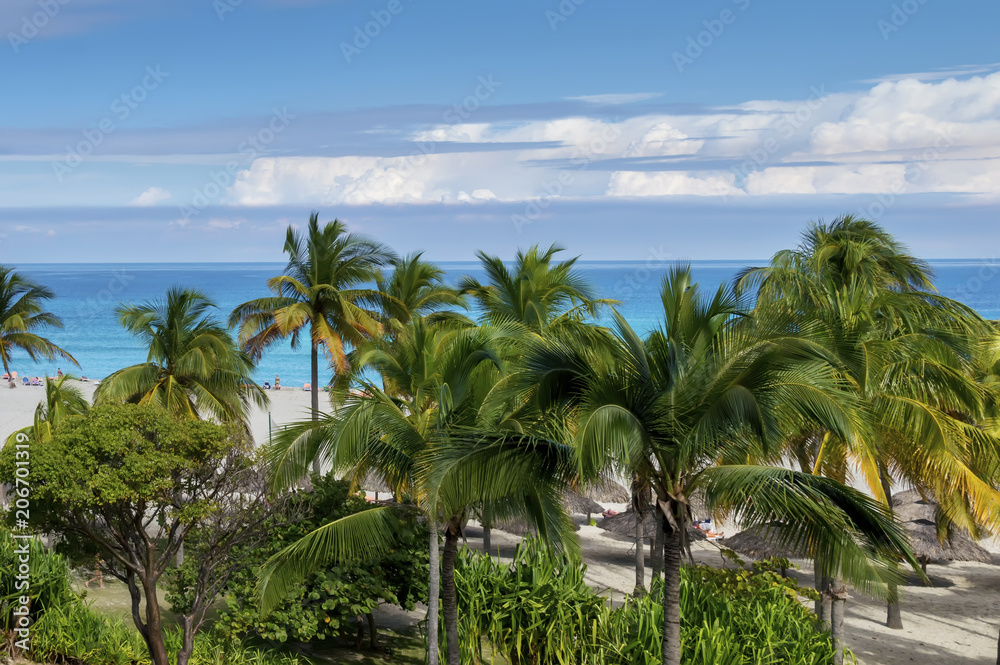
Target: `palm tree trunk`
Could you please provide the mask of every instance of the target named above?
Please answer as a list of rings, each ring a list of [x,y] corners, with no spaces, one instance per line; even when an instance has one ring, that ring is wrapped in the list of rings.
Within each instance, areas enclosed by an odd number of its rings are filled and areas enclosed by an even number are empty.
[[[844,616],[847,594],[846,585],[840,580],[835,580],[830,589],[831,606],[830,615],[831,639],[835,650],[834,659],[834,665],[843,665],[844,659],[843,634],[844,628]]]
[[[819,597],[815,602],[815,611],[819,624],[819,630],[826,630],[828,626],[830,617],[828,612],[829,604],[829,598],[826,593],[832,582],[831,578],[827,577],[824,572],[824,566],[822,560],[818,558],[814,561],[814,584],[815,588],[819,593]]]
[[[886,626],[892,629],[902,629],[903,625],[901,615],[901,607],[899,599],[898,588],[896,583],[893,581],[888,583],[889,599],[887,605],[887,611]],[[887,504],[892,512],[892,501],[891,486],[885,469],[880,464],[879,473],[880,481],[886,498]]]
[[[997,665],[1000,665],[1000,636],[998,636],[997,651],[997,662],[996,660]]]
[[[490,512],[488,508],[484,506],[482,511],[483,545],[483,552],[491,556],[491,521]]]
[[[428,665],[439,665],[439,641],[438,637],[439,617],[440,584],[439,569],[439,549],[436,519],[435,515],[430,513],[429,518],[430,544],[429,549],[429,595],[427,615],[428,647]]]
[[[454,576],[455,562],[458,548],[459,530],[453,522],[448,525],[445,534],[445,543],[442,564],[442,587],[443,609],[447,643],[447,665],[460,665],[460,655],[457,620],[457,602],[455,580]]]
[[[634,538],[635,542],[635,586],[633,594],[636,597],[640,597],[645,594],[644,580],[645,570],[645,557],[643,531],[642,514],[636,508],[636,518]]]
[[[661,510],[655,510],[657,529],[653,541],[653,551],[651,559],[652,573],[652,580],[654,581],[660,578],[662,574],[663,568],[665,520]]]
[[[682,549],[681,532],[674,530],[664,532],[664,564],[663,568],[664,578],[663,600],[664,618],[662,637],[662,665],[680,665],[681,659],[680,604],[680,578],[683,553]]]
[[[311,345],[311,398],[312,420],[317,422],[319,415],[318,365],[318,346],[314,341]],[[314,458],[313,463],[313,473],[317,475],[321,474],[321,467],[319,458]]]

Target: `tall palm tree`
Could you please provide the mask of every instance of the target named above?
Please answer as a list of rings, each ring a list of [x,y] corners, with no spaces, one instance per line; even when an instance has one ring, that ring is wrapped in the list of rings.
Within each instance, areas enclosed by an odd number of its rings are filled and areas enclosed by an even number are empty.
[[[662,286],[663,327],[642,340],[619,314],[614,316],[618,344],[609,354],[568,342],[539,338],[527,357],[518,387],[541,414],[562,414],[571,424],[583,478],[595,478],[610,465],[628,468],[650,480],[664,525],[664,589],[663,664],[676,665],[680,662],[679,578],[692,496],[698,491],[711,511],[737,515],[745,526],[782,523],[777,540],[821,555],[835,571],[871,593],[898,574],[890,557],[902,556],[916,566],[903,534],[882,505],[834,480],[753,463],[769,459],[792,425],[815,421],[848,439],[861,424],[854,419],[855,404],[821,346],[785,332],[784,322],[748,317],[743,302],[722,286],[712,298],[702,298],[687,268],[671,269]]]
[[[480,319],[484,322],[515,322],[536,334],[567,336],[583,339],[598,345],[606,342],[605,331],[588,323],[602,307],[617,304],[614,300],[598,299],[594,288],[576,267],[577,257],[558,262],[555,257],[565,249],[555,244],[543,251],[536,245],[525,251],[517,251],[513,265],[509,266],[499,257],[481,251],[476,254],[488,279],[483,283],[468,275],[459,282],[459,290],[472,298],[480,311]],[[644,575],[641,523],[636,531],[636,590],[642,591]],[[493,518],[485,506],[480,516],[483,528],[483,551],[489,553],[491,549],[491,529]],[[632,504],[642,506],[640,496],[633,492]],[[642,478],[635,478],[634,487],[643,487]]]
[[[466,309],[466,300],[462,293],[444,283],[445,271],[438,266],[422,258],[422,251],[391,261],[392,271],[386,276],[380,274],[376,280],[378,291],[388,297],[383,306],[383,310],[388,318],[402,324],[407,324],[416,317],[428,317],[431,321],[445,318],[453,318],[455,314],[454,309]]]
[[[593,288],[575,267],[578,257],[560,262],[555,262],[555,255],[563,251],[561,247],[553,245],[543,252],[535,245],[526,252],[518,251],[513,266],[509,267],[498,257],[479,251],[477,255],[488,278],[485,284],[470,276],[463,277],[458,289],[474,298],[481,309],[484,320],[501,321],[516,321],[536,332],[548,330],[569,323],[578,322],[586,316],[594,316],[602,305],[618,304],[614,301],[596,298]]]
[[[239,342],[256,363],[268,347],[289,337],[293,348],[297,347],[303,330],[308,329],[311,358],[311,404],[313,419],[319,419],[319,347],[323,348],[329,363],[336,375],[348,371],[348,350],[381,332],[380,315],[376,308],[386,300],[385,296],[366,284],[374,286],[380,269],[394,260],[394,254],[384,245],[361,235],[348,233],[345,225],[337,220],[320,227],[318,212],[310,216],[304,235],[289,225],[284,246],[288,261],[284,274],[267,280],[273,296],[245,302],[234,309],[229,320],[231,326],[240,325]]]
[[[520,441],[497,440],[490,445],[464,447],[455,443],[457,436],[466,441],[482,427],[485,398],[497,380],[502,357],[499,348],[510,334],[510,327],[457,327],[446,322],[430,323],[416,317],[392,338],[363,349],[358,364],[380,373],[385,390],[357,374],[355,389],[335,415],[326,416],[318,423],[306,422],[290,428],[276,439],[270,451],[275,487],[285,487],[297,479],[312,459],[322,458],[357,480],[375,473],[394,489],[396,495],[409,494],[430,523],[431,576],[428,621],[430,662],[437,663],[438,597],[443,596],[448,662],[457,665],[459,658],[457,608],[453,573],[461,529],[472,504],[489,503],[502,514],[528,516],[543,534],[561,542],[572,535],[572,527],[559,502],[564,477],[572,472],[571,451],[564,446],[526,446]],[[327,524],[276,556],[263,571],[261,585],[265,608],[282,597],[290,581],[325,563],[351,557],[362,558],[385,551],[392,543],[392,520],[385,514],[397,509],[377,508]],[[442,570],[438,579],[438,524],[444,528],[445,542]]]
[[[1000,442],[975,424],[985,420],[997,401],[976,379],[976,365],[984,339],[993,334],[992,328],[968,307],[933,293],[930,268],[906,254],[905,249],[880,227],[868,221],[845,216],[829,226],[812,225],[798,251],[777,253],[768,266],[745,271],[742,287],[761,284],[756,310],[780,310],[813,329],[814,337],[834,356],[852,391],[858,396],[870,436],[847,441],[823,431],[806,432],[789,440],[791,453],[803,469],[845,481],[853,468],[859,470],[873,494],[890,507],[893,475],[945,498],[945,512],[958,524],[974,531],[980,523],[1000,527],[992,507],[1000,498],[991,469],[999,460]],[[886,619],[888,627],[903,628],[897,596],[892,586]],[[786,259],[794,254],[794,266]]]
[[[121,325],[148,348],[146,362],[121,369],[104,379],[95,392],[95,403],[124,402],[158,405],[179,416],[189,418],[213,418],[221,422],[236,424],[249,431],[248,418],[251,405],[262,407],[268,403],[267,395],[251,379],[253,364],[248,355],[240,351],[225,325],[212,314],[215,304],[199,291],[175,287],[168,290],[165,298],[136,305],[123,303],[116,309]]]
[[[26,276],[6,266],[0,266],[0,359],[5,373],[9,375],[12,354],[15,349],[22,351],[33,361],[43,358],[52,360],[59,356],[79,366],[76,360],[67,352],[49,340],[39,335],[37,331],[46,328],[62,328],[62,323],[56,315],[44,309],[46,301],[53,299],[55,295],[51,290],[34,282]]]

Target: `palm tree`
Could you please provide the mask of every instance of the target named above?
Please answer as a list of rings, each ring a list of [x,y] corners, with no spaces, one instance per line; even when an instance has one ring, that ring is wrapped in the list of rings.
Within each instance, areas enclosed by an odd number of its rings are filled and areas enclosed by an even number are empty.
[[[489,255],[481,251],[476,253],[488,278],[486,285],[467,275],[460,281],[459,289],[476,300],[481,309],[484,320],[499,321],[516,321],[536,332],[546,331],[570,323],[579,322],[586,316],[594,316],[602,305],[618,304],[616,301],[597,299],[592,287],[574,266],[578,258],[556,263],[553,257],[564,249],[553,244],[543,253],[535,245],[526,252],[518,251],[513,266],[509,268],[499,257]]]
[[[433,263],[423,260],[421,251],[392,261],[393,269],[387,277],[380,274],[376,280],[378,291],[388,297],[382,308],[388,318],[401,324],[406,324],[416,317],[426,317],[431,321],[455,317],[454,308],[466,309],[465,297],[456,289],[448,286],[444,281],[445,271]]]
[[[122,402],[156,404],[181,417],[190,418],[212,418],[225,423],[236,423],[249,432],[248,417],[251,404],[262,407],[268,404],[267,396],[251,379],[253,364],[248,356],[240,351],[225,325],[211,314],[216,305],[199,291],[176,287],[168,290],[165,299],[149,301],[139,305],[123,304],[116,309],[121,325],[148,348],[147,361],[117,371],[102,381],[95,392],[95,403]]]
[[[358,345],[381,331],[380,316],[374,308],[386,301],[385,295],[364,285],[376,283],[380,268],[395,259],[393,253],[382,244],[361,235],[348,233],[344,224],[335,219],[320,229],[318,213],[313,212],[303,236],[292,225],[287,228],[284,251],[289,257],[284,273],[267,281],[273,296],[245,302],[234,309],[229,320],[231,326],[240,325],[239,342],[256,363],[273,343],[290,337],[292,348],[297,348],[302,331],[308,328],[311,356],[311,404],[313,420],[319,419],[319,381],[318,356],[321,345],[336,375],[347,371],[349,347]]]
[[[979,523],[1000,526],[990,507],[1000,499],[991,470],[997,459],[997,442],[975,422],[983,422],[996,400],[976,380],[976,366],[983,340],[992,335],[991,327],[969,308],[933,293],[930,268],[910,256],[889,234],[871,222],[845,216],[829,226],[812,225],[798,251],[777,253],[768,266],[744,272],[741,286],[762,285],[756,310],[779,310],[810,327],[814,336],[835,358],[851,389],[857,396],[871,436],[847,441],[819,429],[790,438],[790,451],[803,470],[845,481],[852,466],[862,473],[872,494],[891,507],[891,470],[909,482],[946,498],[948,516],[973,532]],[[902,629],[900,609],[894,586],[890,586],[887,626]],[[817,562],[817,579],[823,587],[821,564]],[[821,618],[825,609],[816,605]]]
[[[18,348],[33,361],[43,358],[52,360],[59,356],[79,366],[76,360],[67,352],[49,340],[38,335],[36,331],[49,327],[62,328],[62,323],[56,315],[44,310],[45,302],[56,297],[52,291],[35,283],[26,276],[8,267],[0,266],[0,361],[6,374],[10,374],[10,364],[13,351]]]
[[[537,525],[541,534],[560,541],[571,538],[572,526],[559,503],[564,477],[572,471],[570,450],[564,446],[526,446],[524,441],[494,440],[491,444],[466,446],[460,442],[476,441],[483,426],[485,398],[497,380],[501,363],[500,348],[512,332],[509,327],[458,327],[445,322],[431,323],[416,317],[392,338],[363,348],[358,364],[379,372],[386,390],[357,374],[355,389],[335,415],[293,426],[275,440],[270,452],[275,487],[286,487],[297,479],[312,459],[322,458],[357,480],[375,473],[399,494],[414,496],[416,508],[429,518],[431,573],[428,623],[430,663],[438,662],[438,597],[442,594],[449,663],[459,663],[457,608],[453,572],[461,529],[473,504],[489,503],[502,514],[526,516]],[[282,597],[291,581],[330,561],[374,556],[392,546],[392,522],[387,513],[403,508],[375,508],[325,525],[273,558],[262,574],[261,585],[265,609]],[[444,527],[445,543],[440,582],[438,576],[438,524]]]
[[[916,566],[903,533],[881,504],[833,480],[790,470],[752,464],[756,460],[769,460],[791,426],[814,421],[849,440],[863,423],[855,421],[855,404],[821,346],[785,332],[785,322],[749,317],[741,300],[721,286],[712,299],[702,298],[687,268],[671,269],[662,286],[663,327],[642,341],[621,316],[614,314],[618,345],[608,353],[569,342],[540,338],[527,356],[518,387],[541,414],[563,415],[571,424],[583,478],[595,478],[610,465],[626,468],[650,480],[664,525],[664,590],[663,663],[673,665],[680,662],[679,576],[691,515],[689,500],[698,491],[711,511],[737,515],[745,527],[780,522],[785,526],[776,536],[780,542],[821,555],[834,571],[871,593],[879,589],[883,581],[899,575],[890,557],[901,556]]]
[[[477,255],[487,277],[485,284],[468,275],[460,281],[459,291],[472,297],[480,309],[482,322],[515,322],[532,332],[549,336],[562,335],[584,339],[599,345],[606,342],[604,330],[588,324],[587,319],[595,316],[601,307],[617,304],[614,300],[597,299],[592,286],[576,267],[577,257],[561,262],[556,261],[556,255],[565,249],[554,244],[542,252],[536,244],[526,251],[518,251],[511,267],[498,257],[479,251]],[[641,530],[636,529],[637,592],[643,588],[644,569]],[[483,552],[491,552],[491,527],[493,518],[485,506],[480,515],[483,528]],[[633,492],[632,503],[641,506],[641,497]],[[634,479],[634,487],[642,487],[642,479]]]
[[[19,433],[25,433],[32,437],[34,441],[43,442],[51,440],[54,431],[58,430],[64,422],[72,418],[85,415],[89,409],[89,403],[78,386],[66,383],[77,379],[72,374],[65,374],[57,379],[47,378],[45,384],[45,399],[38,404],[35,411],[33,425],[12,434],[11,439]]]

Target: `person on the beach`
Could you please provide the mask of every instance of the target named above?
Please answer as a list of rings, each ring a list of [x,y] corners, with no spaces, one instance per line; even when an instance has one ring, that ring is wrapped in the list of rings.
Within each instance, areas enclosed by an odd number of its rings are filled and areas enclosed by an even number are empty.
[[[63,376],[63,372],[62,374],[61,368],[57,368],[57,373],[56,377],[57,379],[61,379]]]
[[[94,574],[89,580],[85,582],[85,588],[89,588],[89,584],[96,581],[99,583],[99,588],[103,589],[105,586],[103,582],[103,573],[101,568],[103,561],[99,556],[95,556],[95,563]]]
[[[274,384],[274,390],[279,390],[281,389],[280,384],[280,377],[276,375],[275,381]]]

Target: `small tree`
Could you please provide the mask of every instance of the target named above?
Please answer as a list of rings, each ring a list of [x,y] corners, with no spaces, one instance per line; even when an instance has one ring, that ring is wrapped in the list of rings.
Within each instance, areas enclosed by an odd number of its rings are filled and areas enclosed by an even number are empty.
[[[171,567],[178,549],[188,540],[191,558],[197,561],[190,574],[177,581],[172,599],[182,631],[182,645],[174,663],[185,665],[193,652],[194,636],[202,626],[208,606],[243,562],[238,553],[247,551],[267,534],[264,525],[274,508],[265,495],[266,486],[253,461],[247,439],[220,425],[194,420],[177,420],[161,408],[145,405],[110,405],[95,408],[85,417],[68,421],[48,440],[31,443],[32,520],[41,529],[59,536],[58,548],[76,559],[102,557],[107,572],[127,585],[130,594],[132,619],[148,647],[153,665],[172,665],[165,644],[162,611],[157,595],[158,587],[174,575]],[[14,449],[8,445],[0,456],[0,478],[13,477]]]

